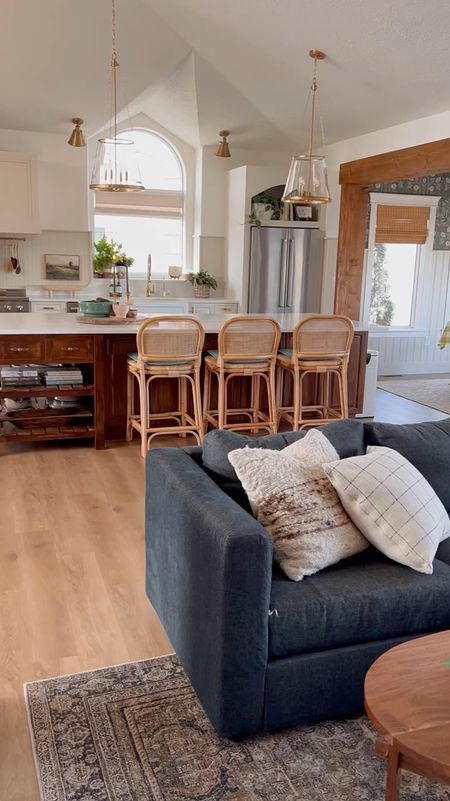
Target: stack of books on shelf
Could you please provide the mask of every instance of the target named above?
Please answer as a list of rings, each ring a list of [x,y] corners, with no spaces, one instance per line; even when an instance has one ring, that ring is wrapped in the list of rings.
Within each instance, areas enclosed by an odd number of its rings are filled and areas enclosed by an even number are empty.
[[[44,377],[45,384],[50,387],[52,386],[63,385],[83,384],[83,376],[81,370],[78,368],[60,368],[56,367],[45,370]]]
[[[39,368],[26,365],[22,366],[4,366],[0,368],[1,384],[2,389],[9,388],[38,386],[40,383]]]

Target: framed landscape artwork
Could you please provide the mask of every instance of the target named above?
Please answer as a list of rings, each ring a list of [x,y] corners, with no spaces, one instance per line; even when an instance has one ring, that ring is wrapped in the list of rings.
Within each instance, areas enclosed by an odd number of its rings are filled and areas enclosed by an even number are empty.
[[[74,255],[45,254],[44,258],[45,262],[45,279],[55,281],[80,281],[80,255]]]

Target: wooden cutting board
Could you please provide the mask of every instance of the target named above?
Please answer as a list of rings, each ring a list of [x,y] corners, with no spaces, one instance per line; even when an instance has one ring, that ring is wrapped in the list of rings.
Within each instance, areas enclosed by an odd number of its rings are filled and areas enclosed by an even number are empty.
[[[129,318],[107,317],[98,317],[86,315],[86,316],[79,315],[76,318],[78,322],[86,324],[103,325],[116,325],[131,324],[135,324],[139,321],[135,318]]]

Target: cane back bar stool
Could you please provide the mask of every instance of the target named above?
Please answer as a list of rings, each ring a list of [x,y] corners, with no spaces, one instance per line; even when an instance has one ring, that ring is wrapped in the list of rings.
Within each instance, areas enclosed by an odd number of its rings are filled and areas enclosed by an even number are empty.
[[[324,424],[339,419],[348,417],[348,397],[347,370],[349,355],[354,333],[353,323],[348,317],[336,315],[311,315],[300,321],[294,328],[292,342],[292,350],[280,350],[277,360],[277,401],[279,417],[289,423],[295,431],[307,427]],[[307,374],[315,374],[318,378],[318,403],[314,405],[303,405],[303,381]],[[284,378],[285,373],[291,374],[293,385],[293,406],[283,406]],[[339,400],[339,411],[331,407],[330,390],[330,378],[333,374],[337,377]]]
[[[178,434],[185,437],[187,433],[192,433],[200,445],[203,438],[200,381],[200,366],[205,333],[201,324],[195,318],[180,316],[160,316],[146,319],[137,330],[137,353],[129,355],[127,364],[128,372],[127,399],[127,440],[131,440],[135,428],[141,435],[141,455],[144,457],[152,439],[159,435]],[[154,382],[162,378],[176,379],[178,383],[178,409],[153,413],[151,409],[151,389]],[[134,393],[136,380],[139,388],[140,414],[134,414],[135,404]],[[189,414],[187,402],[188,386],[191,391],[193,414]],[[171,421],[170,425],[154,425],[159,421]]]
[[[237,430],[250,429],[255,432],[261,429],[275,433],[277,428],[276,392],[275,377],[277,351],[281,336],[280,325],[273,318],[247,315],[234,317],[223,324],[218,336],[218,351],[210,351],[205,358],[204,397],[204,422],[206,431],[209,424],[218,428]],[[228,392],[230,380],[238,376],[248,376],[251,380],[251,394],[250,407],[242,408],[228,408]],[[214,374],[217,379],[217,387],[218,401],[216,410],[211,410],[211,378]],[[267,391],[267,413],[261,409],[261,379]],[[245,417],[249,421],[239,422],[231,422],[229,418],[234,416]]]

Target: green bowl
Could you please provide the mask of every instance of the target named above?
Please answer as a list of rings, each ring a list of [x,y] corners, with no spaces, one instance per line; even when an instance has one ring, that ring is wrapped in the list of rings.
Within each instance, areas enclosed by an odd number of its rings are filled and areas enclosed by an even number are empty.
[[[79,309],[81,313],[87,316],[106,317],[110,316],[112,313],[112,302],[108,301],[79,301]]]

